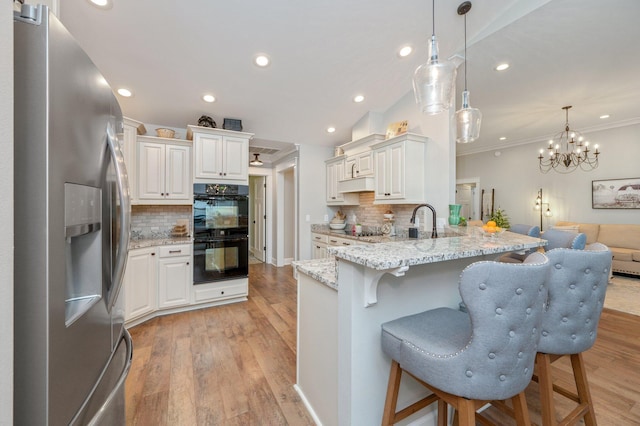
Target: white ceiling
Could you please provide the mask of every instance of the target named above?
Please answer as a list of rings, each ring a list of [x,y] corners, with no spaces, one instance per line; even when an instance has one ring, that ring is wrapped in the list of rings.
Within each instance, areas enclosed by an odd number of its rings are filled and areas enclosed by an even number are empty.
[[[61,2],[60,18],[101,70],[113,88],[126,87],[134,92],[134,98],[119,98],[125,116],[145,122],[183,129],[204,114],[212,116],[220,128],[224,117],[242,119],[244,130],[256,134],[252,145],[281,148],[288,143],[310,143],[331,146],[351,141],[351,127],[368,111],[383,112],[411,90],[411,80],[414,69],[427,59],[427,42],[431,34],[431,2],[427,0],[326,0],[313,2],[282,0],[189,1],[169,0],[114,0],[111,10],[97,9],[86,0],[65,0]],[[640,0],[475,0],[467,18],[468,46],[468,87],[471,93],[471,105],[483,111],[481,138],[472,144],[458,145],[458,155],[544,140],[561,130],[565,121],[562,106],[571,104],[570,125],[582,131],[640,121],[638,102],[640,98]],[[464,19],[455,12],[460,1],[436,1],[436,30],[442,59],[464,52]],[[251,63],[258,52],[268,53],[273,63],[262,70]],[[398,48],[409,43],[416,49],[407,59],[397,57]],[[499,74],[492,68],[504,59],[512,64],[510,69]],[[209,105],[200,99],[205,92],[215,95],[218,101]],[[458,101],[462,90],[464,68],[458,70]],[[366,100],[358,105],[351,100],[355,94],[364,94]],[[331,125],[338,129],[331,135],[325,129]],[[612,115],[607,121],[597,118],[604,113]]]

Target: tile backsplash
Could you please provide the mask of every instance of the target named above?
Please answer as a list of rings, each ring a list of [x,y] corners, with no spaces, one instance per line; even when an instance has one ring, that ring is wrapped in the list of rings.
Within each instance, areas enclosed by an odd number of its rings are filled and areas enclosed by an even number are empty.
[[[190,225],[192,221],[192,206],[188,205],[171,206],[155,205],[132,205],[131,228],[132,239],[163,238],[169,237],[173,228],[179,219],[186,219]],[[189,232],[191,231],[189,225]]]
[[[346,222],[350,224],[353,222],[353,215],[356,214],[357,222],[367,227],[374,227],[381,226],[384,222],[383,214],[390,210],[394,213],[396,228],[408,228],[410,225],[409,221],[416,205],[406,204],[407,205],[395,204],[373,204],[374,196],[374,192],[363,192],[359,194],[360,206],[343,206],[339,208],[346,216]],[[338,207],[331,210],[337,211]],[[421,215],[420,220],[423,220]]]

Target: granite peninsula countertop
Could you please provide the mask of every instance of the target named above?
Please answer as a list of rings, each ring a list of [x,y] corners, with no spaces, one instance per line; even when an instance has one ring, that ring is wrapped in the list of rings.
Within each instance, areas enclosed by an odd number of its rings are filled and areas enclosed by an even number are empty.
[[[531,237],[507,231],[495,237],[479,235],[430,239],[415,239],[366,245],[358,245],[346,247],[327,247],[328,253],[336,257],[377,270],[385,270],[483,255],[530,249],[546,245],[547,241],[543,239]]]
[[[332,288],[338,290],[337,267],[336,259],[342,259],[377,270],[388,270],[397,268],[483,255],[530,249],[546,245],[546,240],[526,236],[510,232],[505,232],[497,237],[488,237],[479,235],[431,239],[405,239],[400,241],[342,247],[327,247],[327,251],[336,258],[317,259],[298,261],[293,262],[293,266],[299,271]]]
[[[300,272],[305,274],[322,283],[336,290],[338,289],[337,278],[337,266],[335,258],[325,258],[323,259],[316,259],[297,261],[292,262],[293,266]]]
[[[188,237],[169,237],[151,238],[147,238],[131,239],[129,245],[129,250],[143,248],[158,246],[169,245],[188,244],[192,244],[193,240],[190,236]]]

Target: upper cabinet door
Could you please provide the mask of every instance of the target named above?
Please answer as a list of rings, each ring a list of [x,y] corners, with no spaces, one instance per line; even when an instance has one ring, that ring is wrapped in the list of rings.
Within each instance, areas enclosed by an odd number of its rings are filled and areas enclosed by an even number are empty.
[[[188,139],[193,134],[194,148],[193,158],[194,164],[194,183],[215,183],[220,182],[234,184],[248,185],[249,155],[249,141],[254,134],[220,129],[189,125],[187,135]]]
[[[167,139],[146,136],[138,138],[137,163],[135,167],[138,197],[135,204],[192,204],[191,158],[191,147],[188,141],[168,143]]]
[[[223,136],[219,135],[213,135],[194,133],[194,146],[195,178],[218,180],[223,177]]]
[[[138,142],[138,162],[137,166],[138,200],[162,199],[164,197],[165,187],[165,145],[160,143],[144,142]]]
[[[224,136],[223,139],[223,178],[226,179],[242,180],[248,178],[248,141],[246,138],[242,138],[229,136]]]
[[[191,160],[191,155],[190,148],[186,146],[174,145],[166,145],[166,156],[165,198],[173,200],[191,200],[192,196],[191,170],[190,166]]]

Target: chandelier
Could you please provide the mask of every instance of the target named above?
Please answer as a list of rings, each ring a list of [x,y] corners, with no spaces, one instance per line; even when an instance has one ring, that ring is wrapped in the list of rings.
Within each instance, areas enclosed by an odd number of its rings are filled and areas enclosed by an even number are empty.
[[[598,157],[600,153],[598,150],[598,144],[594,145],[594,153],[590,150],[588,141],[584,141],[583,136],[577,131],[570,129],[568,118],[569,109],[573,106],[566,106],[562,108],[566,113],[565,129],[558,134],[554,139],[550,140],[547,149],[548,158],[544,156],[544,149],[541,149],[538,157],[540,171],[545,174],[552,169],[560,173],[569,173],[577,169],[578,167],[585,171],[589,171],[598,167]]]
[[[415,70],[413,80],[414,93],[416,101],[420,106],[422,112],[432,115],[437,114],[449,108],[454,90],[455,80],[457,70],[453,63],[447,60],[440,61],[438,55],[438,46],[435,33],[435,0],[432,0],[432,32],[431,41],[429,49],[429,59]]]

